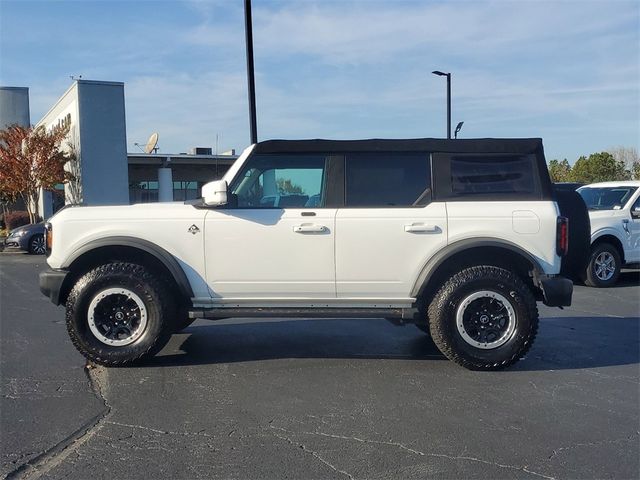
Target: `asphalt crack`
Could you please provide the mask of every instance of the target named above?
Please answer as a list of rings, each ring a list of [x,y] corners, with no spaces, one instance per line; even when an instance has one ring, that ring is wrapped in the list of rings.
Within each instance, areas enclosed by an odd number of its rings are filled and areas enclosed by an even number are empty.
[[[277,433],[271,432],[275,437],[285,441],[291,445],[297,445],[302,451],[311,455],[325,465],[334,471],[338,473],[342,474],[346,476],[351,480],[356,480],[350,473],[340,469],[332,464],[322,457],[315,451],[310,449],[305,445],[294,441],[290,438],[286,436],[278,435]],[[274,427],[270,425],[271,429],[280,430],[284,432],[288,432],[285,429]]]
[[[78,448],[91,438],[104,427],[105,420],[111,414],[112,408],[103,393],[104,386],[100,377],[101,368],[88,364],[85,369],[91,391],[104,403],[104,409],[58,443],[49,448],[42,451],[27,462],[8,473],[5,478],[9,480],[19,479],[24,480],[36,479],[45,474],[60,464],[70,455],[76,452]]]
[[[593,447],[612,444],[616,444],[630,442],[636,440],[640,433],[639,431],[634,434],[630,435],[626,437],[616,439],[608,440],[604,440],[596,442],[577,443],[567,446],[554,449],[548,459],[550,461],[565,451],[583,447]]]
[[[322,432],[312,432],[308,431],[294,432],[288,430],[280,427],[276,427],[270,424],[270,428],[294,435],[306,435],[319,436],[344,440],[359,442],[359,443],[383,445],[396,447],[415,455],[437,458],[442,458],[459,461],[467,461],[480,463],[506,469],[514,470],[524,472],[537,477],[544,478],[548,480],[556,480],[556,478],[531,470],[528,465],[522,466],[502,464],[497,462],[470,456],[462,455],[451,455],[440,453],[425,452],[417,450],[399,442],[368,439],[352,436],[346,436],[333,434]],[[348,473],[341,471],[347,475],[353,479]]]
[[[179,432],[163,430],[158,429],[141,425],[129,424],[105,420],[104,423],[111,425],[143,430],[148,431],[159,434],[166,435],[190,436],[211,437],[213,436],[203,431],[193,432],[189,432],[185,431]]]

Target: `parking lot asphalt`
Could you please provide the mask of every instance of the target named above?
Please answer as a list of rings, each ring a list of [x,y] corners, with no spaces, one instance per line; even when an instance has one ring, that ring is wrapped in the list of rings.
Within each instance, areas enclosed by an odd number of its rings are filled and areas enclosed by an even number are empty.
[[[86,369],[84,359],[73,348],[64,328],[64,309],[55,307],[37,291],[37,273],[46,267],[43,257],[0,253],[0,338],[2,475],[12,478],[264,478],[268,479],[383,478],[638,478],[640,474],[640,317],[640,274],[627,271],[618,287],[601,290],[576,286],[573,307],[562,310],[542,307],[539,336],[527,357],[505,372],[466,371],[442,357],[427,337],[413,326],[397,327],[383,320],[302,320],[274,319],[198,322],[174,337],[159,355],[138,367],[118,369]]]

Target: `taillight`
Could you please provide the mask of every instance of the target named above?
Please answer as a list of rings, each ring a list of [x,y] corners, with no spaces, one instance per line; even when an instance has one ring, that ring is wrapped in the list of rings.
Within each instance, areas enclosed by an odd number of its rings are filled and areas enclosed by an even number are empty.
[[[558,216],[557,221],[556,244],[556,251],[559,256],[563,256],[567,255],[569,247],[569,236],[568,223],[569,221],[567,217]]]
[[[45,229],[46,251],[46,255],[49,256],[51,252],[52,248],[52,226],[50,223],[46,223],[45,225]]]

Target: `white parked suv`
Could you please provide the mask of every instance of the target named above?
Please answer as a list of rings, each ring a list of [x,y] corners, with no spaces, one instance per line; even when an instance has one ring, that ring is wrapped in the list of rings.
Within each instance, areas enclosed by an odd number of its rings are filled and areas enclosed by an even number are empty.
[[[640,262],[640,181],[618,181],[591,184],[578,189],[578,193],[582,196],[588,208],[591,225],[591,249],[588,265],[584,274],[585,284],[596,287],[607,287],[616,284],[622,266],[637,267]]]
[[[573,282],[559,275],[569,244],[568,218],[562,217],[551,185],[540,139],[497,139],[463,140],[414,139],[345,141],[313,140],[260,142],[247,148],[222,179],[203,186],[201,200],[179,203],[64,208],[47,224],[48,262],[51,268],[40,275],[40,289],[56,304],[66,304],[66,324],[74,345],[90,360],[108,366],[126,365],[158,352],[170,336],[196,319],[261,316],[386,318],[402,323],[412,323],[429,332],[443,354],[466,368],[490,370],[513,364],[530,348],[538,328],[537,300],[551,306],[570,306]]]

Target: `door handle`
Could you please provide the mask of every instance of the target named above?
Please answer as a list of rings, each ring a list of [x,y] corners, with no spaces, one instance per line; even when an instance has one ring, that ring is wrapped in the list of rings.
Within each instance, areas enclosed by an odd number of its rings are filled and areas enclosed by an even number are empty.
[[[304,224],[298,225],[293,226],[293,231],[296,233],[322,233],[327,231],[327,227],[322,225],[310,224]]]
[[[411,233],[438,233],[441,231],[438,225],[430,225],[414,223],[409,225],[404,225],[404,231]]]

